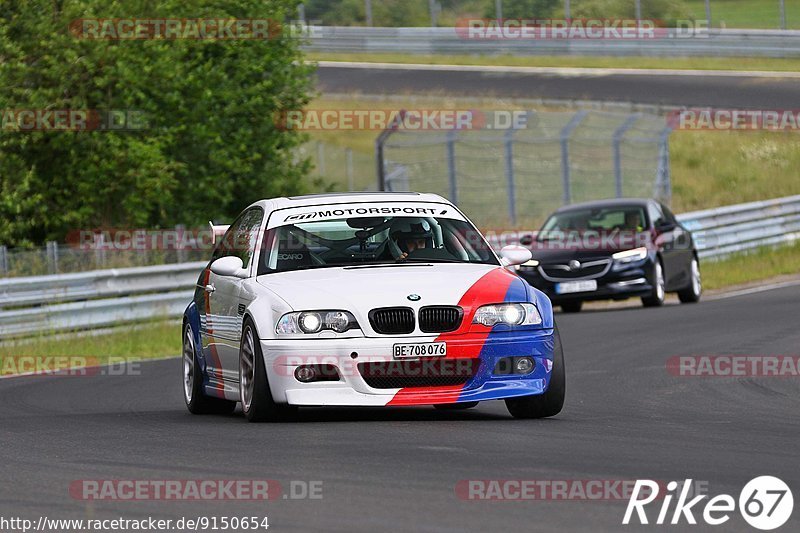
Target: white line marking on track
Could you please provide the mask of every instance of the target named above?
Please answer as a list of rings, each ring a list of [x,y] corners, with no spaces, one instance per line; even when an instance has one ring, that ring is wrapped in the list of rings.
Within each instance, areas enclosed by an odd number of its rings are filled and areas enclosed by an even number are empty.
[[[789,281],[742,289],[703,298],[703,300],[709,301],[713,301],[759,293],[783,288],[796,286],[800,285],[800,280],[792,280]]]

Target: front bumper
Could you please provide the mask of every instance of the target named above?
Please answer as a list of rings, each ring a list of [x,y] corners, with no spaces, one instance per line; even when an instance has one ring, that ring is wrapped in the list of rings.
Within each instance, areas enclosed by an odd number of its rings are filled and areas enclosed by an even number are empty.
[[[650,295],[653,291],[652,279],[653,263],[648,259],[642,262],[617,271],[610,270],[601,277],[591,278],[578,278],[561,281],[579,281],[587,279],[594,279],[597,283],[597,290],[591,291],[562,294],[557,292],[556,287],[559,282],[545,279],[536,268],[523,268],[517,273],[530,284],[545,293],[550,299],[554,305],[567,302],[605,300],[613,299],[617,300]]]
[[[274,401],[301,406],[356,406],[425,405],[489,400],[540,394],[546,391],[552,367],[554,340],[553,329],[516,331],[493,331],[484,339],[437,339],[433,337],[397,337],[377,338],[260,340],[270,386]],[[435,359],[439,362],[445,361],[444,368],[456,368],[459,360],[467,359],[478,360],[475,373],[461,384],[441,386],[417,386],[401,388],[377,388],[369,385],[359,369],[359,363],[397,361],[393,357],[393,346],[397,343],[434,342],[446,341],[448,356]],[[335,366],[340,380],[302,383],[293,374],[299,365],[322,364]],[[499,358],[531,356],[535,364],[532,372],[524,375],[495,375],[494,370]],[[398,367],[403,368],[403,361],[398,361]]]

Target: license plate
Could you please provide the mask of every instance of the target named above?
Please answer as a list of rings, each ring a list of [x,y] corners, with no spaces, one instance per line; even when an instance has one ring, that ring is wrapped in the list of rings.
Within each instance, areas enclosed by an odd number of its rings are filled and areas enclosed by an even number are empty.
[[[404,344],[394,344],[393,351],[394,358],[407,358],[430,357],[446,356],[446,342],[438,342],[436,343],[426,343]]]
[[[567,282],[555,284],[555,292],[558,294],[563,294],[594,291],[597,290],[597,280],[583,280],[581,281]]]

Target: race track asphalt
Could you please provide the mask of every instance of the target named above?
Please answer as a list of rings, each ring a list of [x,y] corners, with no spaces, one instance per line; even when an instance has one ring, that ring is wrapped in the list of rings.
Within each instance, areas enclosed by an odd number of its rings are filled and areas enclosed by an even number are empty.
[[[717,354],[798,355],[800,285],[690,305],[671,304],[659,309],[630,308],[557,315],[565,348],[568,376],[568,399],[562,415],[550,420],[524,421],[510,419],[502,402],[488,402],[469,412],[440,412],[428,407],[384,409],[306,409],[296,424],[249,424],[240,416],[190,416],[181,397],[179,359],[143,363],[139,375],[79,377],[28,377],[0,380],[0,427],[3,481],[0,485],[0,517],[101,518],[268,516],[273,531],[619,531],[625,507],[624,501],[464,501],[455,495],[458,480],[486,479],[569,480],[695,479],[707,483],[710,494],[738,494],[748,479],[769,474],[784,479],[800,498],[800,378],[705,378],[672,376],[666,369],[666,360],[673,355]],[[322,499],[279,499],[267,502],[84,501],[70,497],[70,483],[87,479],[273,479],[287,487],[292,480],[323,481]],[[754,531],[736,513],[725,526],[661,526],[660,531]],[[778,531],[798,531],[800,511],[796,508],[791,522]],[[624,528],[633,531],[655,530],[653,525]]]
[[[686,106],[712,106],[718,108],[757,109],[796,109],[800,100],[800,79],[791,78],[738,75],[722,76],[705,76],[651,73],[634,75],[615,73],[577,74],[501,71],[490,71],[402,68],[365,68],[325,64],[319,66],[317,73],[317,88],[322,93],[351,93],[397,95],[443,94],[459,96],[508,98],[582,100],[618,102],[634,102],[642,104]]]

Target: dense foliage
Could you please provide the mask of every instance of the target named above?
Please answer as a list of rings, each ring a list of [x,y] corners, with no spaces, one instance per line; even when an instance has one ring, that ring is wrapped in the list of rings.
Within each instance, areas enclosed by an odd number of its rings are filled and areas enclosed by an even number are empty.
[[[68,29],[71,22],[81,18],[225,18],[286,20],[297,16],[296,0],[156,0],[4,0],[0,5],[0,107],[6,118],[21,110],[135,110],[144,120],[144,128],[137,131],[13,131],[13,120],[5,120],[0,131],[0,244],[16,246],[63,239],[70,230],[101,227],[171,227],[179,223],[196,226],[210,219],[229,220],[247,204],[259,198],[300,192],[308,164],[293,162],[293,149],[304,140],[298,133],[279,129],[274,118],[278,112],[305,107],[311,86],[311,68],[303,64],[297,37],[288,31],[274,32],[271,39],[231,40],[166,39],[124,40],[79,38]]]

